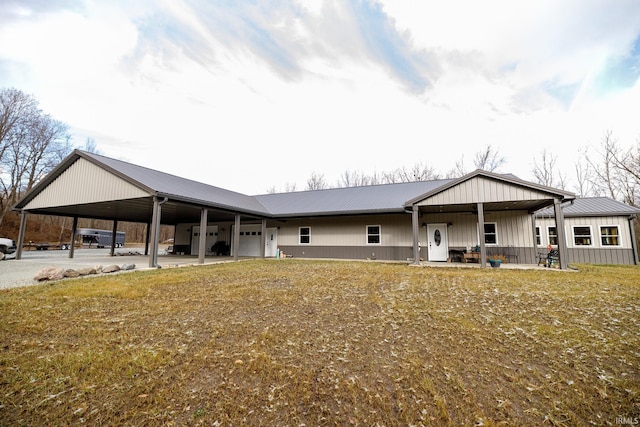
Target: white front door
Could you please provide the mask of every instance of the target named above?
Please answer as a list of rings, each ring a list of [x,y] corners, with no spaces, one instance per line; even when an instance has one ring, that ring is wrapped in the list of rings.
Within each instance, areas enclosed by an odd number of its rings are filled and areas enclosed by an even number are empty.
[[[265,257],[277,257],[277,228],[266,228],[265,245]]]
[[[447,224],[428,224],[427,229],[428,261],[446,261],[448,257],[448,247]]]

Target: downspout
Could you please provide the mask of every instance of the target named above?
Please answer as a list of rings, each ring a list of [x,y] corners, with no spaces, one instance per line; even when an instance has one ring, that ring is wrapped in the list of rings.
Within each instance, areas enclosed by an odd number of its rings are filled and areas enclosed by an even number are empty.
[[[413,205],[412,210],[412,226],[413,248],[413,265],[421,265],[420,258],[419,233],[419,208],[417,205]]]

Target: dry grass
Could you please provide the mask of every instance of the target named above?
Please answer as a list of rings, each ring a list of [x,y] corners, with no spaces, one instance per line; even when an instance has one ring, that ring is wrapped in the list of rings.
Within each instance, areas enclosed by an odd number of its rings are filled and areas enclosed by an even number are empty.
[[[397,264],[284,260],[248,262],[117,275],[10,290],[0,293],[0,424],[5,425],[261,425],[296,426],[337,425],[616,425],[620,417],[640,417],[640,270],[636,267],[582,267],[580,272],[413,268]]]

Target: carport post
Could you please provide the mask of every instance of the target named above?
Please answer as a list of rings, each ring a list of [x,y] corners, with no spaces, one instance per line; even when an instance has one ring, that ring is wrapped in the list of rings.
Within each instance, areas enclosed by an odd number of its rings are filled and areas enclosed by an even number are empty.
[[[154,200],[151,229],[151,254],[149,258],[149,267],[153,268],[157,267],[158,250],[159,244],[158,245],[160,227],[161,217],[161,205],[167,201],[167,197],[161,202],[157,196],[153,198]]]
[[[151,223],[147,223],[146,226],[145,246],[145,255],[146,257],[149,253],[150,234],[151,232]]]
[[[234,261],[238,261],[239,257],[239,248],[240,226],[240,215],[236,213],[235,218],[234,235],[233,239],[234,245]]]
[[[118,222],[114,218],[113,223],[112,236],[111,243],[110,256],[114,256],[116,241],[117,228]]]
[[[201,211],[200,227],[199,246],[199,254],[198,263],[203,265],[205,260],[206,244],[207,231],[208,215],[208,210],[204,208]]]
[[[74,216],[73,219],[71,235],[70,241],[69,258],[73,258],[74,257],[75,245],[75,237],[77,232],[78,218],[77,216]]]
[[[16,251],[16,260],[20,260],[22,255],[23,245],[25,236],[26,228],[27,217],[28,213],[25,211],[21,211],[21,220],[18,239],[18,245]]]

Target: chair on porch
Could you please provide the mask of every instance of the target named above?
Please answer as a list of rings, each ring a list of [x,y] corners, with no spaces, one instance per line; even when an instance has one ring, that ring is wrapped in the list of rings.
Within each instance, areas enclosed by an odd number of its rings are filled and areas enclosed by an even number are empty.
[[[504,254],[507,259],[507,262],[512,263],[515,261],[515,263],[519,263],[519,249],[513,246],[509,246],[504,249]]]

